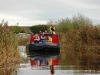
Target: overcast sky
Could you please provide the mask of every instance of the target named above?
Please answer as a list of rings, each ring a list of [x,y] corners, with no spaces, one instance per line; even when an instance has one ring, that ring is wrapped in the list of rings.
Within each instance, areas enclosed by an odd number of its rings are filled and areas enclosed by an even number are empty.
[[[3,19],[8,22],[9,25],[16,25],[19,21],[19,25],[22,26],[22,25],[25,26],[30,26],[38,24],[45,24],[49,21],[51,20],[55,21],[60,20],[63,18],[68,18],[66,17],[70,18],[74,15],[77,15],[79,13],[86,16],[86,17],[91,18],[89,19],[93,21],[92,22],[96,24],[97,23],[99,23],[100,25],[100,0],[0,0],[0,21],[4,20]]]

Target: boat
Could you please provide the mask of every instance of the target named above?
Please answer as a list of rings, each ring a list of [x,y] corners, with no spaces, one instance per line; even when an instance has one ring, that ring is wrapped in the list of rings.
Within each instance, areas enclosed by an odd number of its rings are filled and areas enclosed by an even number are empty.
[[[51,42],[47,41],[43,42],[40,41],[39,43],[34,43],[34,35],[31,35],[30,39],[30,43],[26,46],[27,54],[31,54],[35,52],[38,53],[43,53],[41,54],[46,53],[48,53],[53,54],[51,53],[59,55],[60,53],[60,48],[59,39],[57,34],[44,34],[45,37],[49,37],[47,36],[51,37],[52,41]],[[41,35],[40,34],[40,36],[41,36]]]

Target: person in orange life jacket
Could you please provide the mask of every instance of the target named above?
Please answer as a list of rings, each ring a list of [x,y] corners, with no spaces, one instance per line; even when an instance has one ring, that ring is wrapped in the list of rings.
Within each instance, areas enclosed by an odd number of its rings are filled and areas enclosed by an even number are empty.
[[[42,35],[41,34],[41,38],[40,38],[42,43],[46,41],[46,39],[44,35],[44,31]]]
[[[52,42],[52,37],[50,36],[48,36],[48,42]]]
[[[34,37],[34,43],[39,43],[40,38],[38,34],[36,33]]]
[[[55,28],[52,24],[50,27],[50,34],[54,34],[55,32]]]

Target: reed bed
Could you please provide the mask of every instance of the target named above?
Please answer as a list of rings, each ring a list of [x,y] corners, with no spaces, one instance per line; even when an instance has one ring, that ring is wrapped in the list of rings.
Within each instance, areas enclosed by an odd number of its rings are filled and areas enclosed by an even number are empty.
[[[3,26],[2,22],[0,25],[0,75],[11,75],[14,70],[17,69],[18,66],[20,62],[20,55],[18,49],[18,42],[16,38],[14,33],[13,32],[13,28],[7,25],[7,24],[6,22]]]
[[[22,38],[18,38],[18,42],[19,40],[18,45],[27,45],[29,41],[29,40],[28,36],[27,38],[20,37]]]
[[[80,65],[87,66],[89,70],[90,66],[91,67],[94,69],[96,67],[98,66],[96,65],[100,65],[100,60],[99,62],[100,58],[100,28],[99,26],[95,26],[89,25],[87,26],[83,26],[80,28],[76,30],[71,30],[65,33],[60,32],[56,34],[60,35],[59,36],[61,47],[61,51],[62,49],[61,54],[61,62],[65,62],[64,63],[66,62],[66,64]]]

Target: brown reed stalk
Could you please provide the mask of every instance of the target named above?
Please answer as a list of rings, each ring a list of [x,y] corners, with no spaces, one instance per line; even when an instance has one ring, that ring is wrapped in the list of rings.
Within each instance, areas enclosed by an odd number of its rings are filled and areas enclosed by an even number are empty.
[[[100,46],[99,48],[100,42],[100,27],[96,26],[89,25],[85,26],[84,26],[80,28],[77,30],[71,30],[65,33],[57,33],[59,36],[61,48],[61,50],[64,50],[62,51],[61,52],[61,62],[66,62],[67,65],[68,63],[75,64],[80,64],[80,61],[84,61],[84,63],[87,67],[88,65],[88,69],[91,65],[91,64],[95,64],[95,62],[90,62],[93,61],[99,61],[100,59]],[[99,62],[98,63],[99,65]]]
[[[16,37],[15,36],[14,31],[13,33],[13,28],[9,26],[5,23],[4,26],[1,22],[0,27],[0,75],[11,75],[14,70],[15,68],[16,70],[16,66],[20,63],[20,55],[18,49],[18,42]]]

